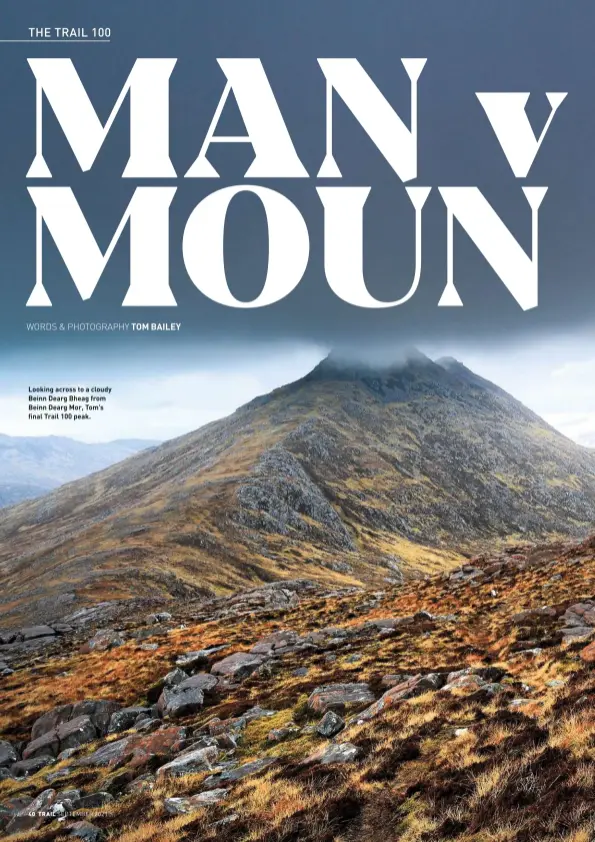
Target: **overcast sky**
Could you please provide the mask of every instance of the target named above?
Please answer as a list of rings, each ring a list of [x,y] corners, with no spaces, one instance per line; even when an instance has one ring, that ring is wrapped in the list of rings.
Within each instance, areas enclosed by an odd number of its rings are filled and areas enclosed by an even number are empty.
[[[120,362],[116,358],[77,362],[67,359],[51,359],[38,366],[38,378],[31,378],[29,365],[13,365],[11,374],[5,377],[0,396],[0,431],[10,435],[66,435],[86,441],[107,441],[119,438],[140,438],[164,440],[195,429],[205,423],[228,414],[250,399],[302,376],[312,369],[328,350],[318,344],[211,346],[209,353],[189,353],[177,367],[166,356],[152,369],[138,358],[128,361],[123,374]],[[454,343],[420,346],[432,358],[453,354],[475,371],[506,389],[562,432],[582,445],[595,446],[595,343],[587,338],[560,338],[553,346],[549,343],[511,344],[492,351]],[[104,412],[88,422],[28,422],[26,400],[29,385],[109,385],[113,390]],[[390,359],[391,349],[386,348],[386,358]]]
[[[29,26],[110,26],[110,45],[0,44],[0,262],[0,433],[33,433],[23,420],[22,391],[34,383],[107,381],[115,388],[109,410],[89,426],[43,430],[95,440],[125,436],[167,438],[225,414],[251,397],[306,373],[331,346],[416,346],[433,354],[453,354],[515,395],[572,437],[595,445],[594,333],[595,305],[594,265],[595,127],[592,66],[595,5],[591,0],[392,0],[299,0],[223,0],[211,4],[177,0],[105,0],[99,5],[60,0],[5,4],[0,25],[0,39],[27,38]],[[177,57],[171,80],[171,157],[177,172],[184,173],[197,155],[225,85],[218,57],[260,57],[297,150],[312,178],[270,183],[298,206],[310,231],[311,258],[303,280],[288,298],[266,309],[236,310],[210,302],[192,284],[183,265],[181,243],[185,223],[194,206],[214,189],[241,182],[252,156],[249,144],[221,144],[208,154],[222,176],[220,180],[180,180],[171,211],[171,285],[180,307],[149,311],[120,307],[128,284],[129,254],[126,236],[118,245],[90,302],[82,302],[47,233],[43,276],[55,306],[50,310],[25,308],[35,277],[34,212],[25,177],[35,151],[35,85],[27,57],[71,56],[100,118],[106,120],[136,57]],[[325,152],[325,84],[318,57],[357,57],[399,115],[408,120],[411,93],[400,57],[428,58],[419,83],[419,178],[409,184],[434,187],[424,209],[423,267],[419,290],[406,306],[368,311],[340,302],[324,278],[322,213],[315,176]],[[540,214],[540,304],[524,313],[469,239],[459,231],[455,243],[455,278],[464,308],[437,308],[446,277],[446,219],[438,185],[477,185],[528,253],[532,230],[527,203],[476,97],[476,91],[531,91],[527,112],[538,135],[550,110],[544,92],[568,91],[524,184],[549,186]],[[409,289],[414,263],[412,210],[402,184],[346,107],[335,106],[335,152],[347,185],[371,186],[365,221],[365,274],[371,293],[392,300]],[[136,185],[120,178],[129,150],[128,107],[123,107],[91,171],[83,174],[46,105],[43,151],[58,184],[72,187],[101,248],[106,248]],[[247,199],[231,207],[226,233],[226,268],[232,292],[248,301],[259,293],[266,268],[266,233],[261,210]],[[181,321],[180,334],[107,336],[27,333],[26,322],[33,320]],[[219,132],[241,134],[244,129],[232,104],[224,113]]]

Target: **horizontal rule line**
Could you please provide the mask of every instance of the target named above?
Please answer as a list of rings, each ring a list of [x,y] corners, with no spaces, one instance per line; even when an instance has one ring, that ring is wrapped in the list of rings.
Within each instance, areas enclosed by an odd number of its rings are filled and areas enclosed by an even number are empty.
[[[23,43],[32,44],[55,43],[110,43],[110,39],[50,39],[40,38],[38,39],[0,39],[0,43]]]

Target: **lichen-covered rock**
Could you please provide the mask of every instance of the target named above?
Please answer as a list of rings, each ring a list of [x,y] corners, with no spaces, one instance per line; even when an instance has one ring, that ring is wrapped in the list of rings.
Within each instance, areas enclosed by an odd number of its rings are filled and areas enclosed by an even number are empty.
[[[343,719],[332,710],[328,710],[319,723],[316,730],[322,736],[329,738],[334,736],[344,729],[345,723]]]
[[[172,797],[165,799],[164,804],[165,810],[171,815],[182,815],[192,813],[212,804],[218,803],[227,797],[229,791],[225,789],[216,789],[186,797]]]
[[[386,709],[394,706],[404,700],[420,694],[425,691],[422,684],[422,676],[418,674],[388,690],[382,695],[380,699],[373,704],[368,708],[357,715],[357,720],[364,721],[374,718]]]
[[[305,762],[308,763],[315,763],[321,765],[327,765],[352,762],[360,756],[361,750],[352,743],[347,742],[345,743],[334,743],[329,745],[325,748],[309,756]]]
[[[218,748],[210,746],[205,748],[195,750],[179,756],[159,769],[157,773],[158,778],[181,776],[198,772],[211,770],[218,758],[219,752]]]
[[[595,601],[589,600],[584,602],[574,604],[567,609],[563,616],[563,621],[566,626],[584,626],[595,627]]]
[[[323,714],[332,709],[343,709],[350,706],[367,704],[374,701],[374,696],[367,683],[350,683],[346,684],[338,684],[324,685],[315,689],[310,696],[307,703],[309,709],[314,712]]]

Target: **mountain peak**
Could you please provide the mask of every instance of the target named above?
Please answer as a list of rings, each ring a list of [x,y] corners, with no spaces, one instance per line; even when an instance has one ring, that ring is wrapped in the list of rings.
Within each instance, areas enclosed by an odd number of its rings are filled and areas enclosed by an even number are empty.
[[[386,353],[357,353],[341,350],[333,350],[303,379],[307,381],[316,380],[358,380],[382,377],[383,378],[412,367],[434,366],[432,360],[415,348],[408,348],[388,357]]]

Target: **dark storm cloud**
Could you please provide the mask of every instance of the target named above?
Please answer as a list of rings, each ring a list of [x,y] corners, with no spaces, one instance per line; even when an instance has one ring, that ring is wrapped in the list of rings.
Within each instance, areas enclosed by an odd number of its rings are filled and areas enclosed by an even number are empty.
[[[184,173],[197,154],[225,84],[216,57],[258,57],[262,60],[301,159],[311,175],[316,173],[324,156],[324,81],[317,57],[357,57],[403,118],[409,113],[409,85],[399,58],[420,56],[429,59],[419,82],[419,177],[414,183],[434,187],[424,210],[424,253],[421,285],[413,299],[402,307],[380,310],[357,309],[338,300],[327,285],[322,268],[322,209],[315,190],[316,181],[270,183],[294,201],[307,220],[312,253],[305,277],[289,298],[271,307],[249,311],[224,308],[206,299],[190,282],[181,259],[182,230],[192,207],[213,189],[240,182],[251,157],[249,145],[215,147],[208,156],[223,177],[218,181],[181,180],[172,208],[171,241],[172,288],[181,308],[160,311],[158,318],[183,321],[183,340],[299,338],[344,345],[360,339],[414,342],[466,337],[497,339],[584,327],[595,315],[593,218],[595,125],[593,36],[595,8],[590,0],[574,0],[569,4],[539,0],[350,0],[301,0],[297,2],[226,0],[210,3],[106,0],[90,9],[73,2],[26,0],[3,13],[0,38],[26,38],[29,25],[111,26],[111,45],[0,45],[2,92],[0,251],[2,263],[2,347],[39,347],[47,341],[25,333],[27,319],[94,320],[137,320],[158,315],[120,307],[128,281],[128,248],[120,243],[91,301],[83,303],[48,238],[44,278],[56,306],[51,311],[24,308],[34,281],[34,212],[24,177],[34,154],[34,82],[26,57],[71,56],[101,119],[106,119],[136,57],[177,57],[171,81],[171,154],[177,173]],[[530,209],[475,96],[475,91],[533,91],[527,112],[539,132],[549,111],[544,91],[569,91],[525,183],[550,186],[540,212],[540,306],[525,314],[466,236],[460,233],[455,242],[455,279],[465,306],[461,310],[436,308],[446,277],[446,219],[438,185],[477,185],[528,252],[530,248]],[[413,213],[400,181],[344,106],[336,106],[335,151],[347,184],[373,186],[366,208],[365,265],[368,289],[379,298],[396,299],[409,288],[414,266]],[[45,153],[57,183],[72,186],[100,245],[106,247],[134,186],[120,178],[128,153],[128,117],[124,108],[90,173],[82,174],[48,109],[44,141]],[[263,213],[243,197],[230,210],[226,262],[232,291],[246,301],[258,293],[267,263]],[[225,118],[229,132],[243,131],[231,107]],[[113,350],[128,339],[100,339]],[[68,344],[95,341],[68,336]],[[134,336],[136,344],[155,338]]]

